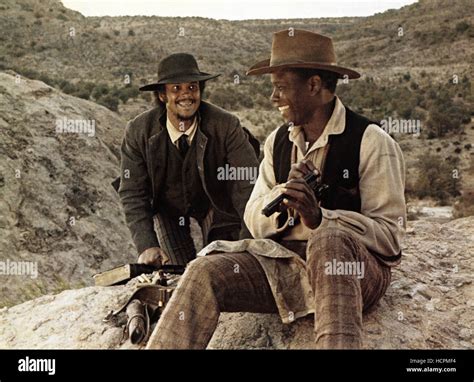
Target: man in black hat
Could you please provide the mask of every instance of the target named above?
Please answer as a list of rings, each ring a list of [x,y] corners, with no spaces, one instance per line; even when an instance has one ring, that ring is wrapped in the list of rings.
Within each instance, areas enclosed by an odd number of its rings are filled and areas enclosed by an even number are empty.
[[[242,219],[246,202],[250,195],[256,178],[258,143],[233,115],[216,106],[201,100],[204,82],[218,76],[201,72],[193,56],[189,54],[180,53],[167,56],[158,65],[158,82],[142,87],[141,91],[154,91],[158,98],[158,106],[139,115],[128,123],[121,148],[121,173],[119,193],[124,209],[127,223],[139,254],[139,262],[158,266],[166,262],[183,265],[195,258],[196,252],[190,230],[190,217],[196,219],[201,226],[204,245],[216,239],[233,240],[249,236]],[[233,176],[229,176],[229,169],[233,169]]]

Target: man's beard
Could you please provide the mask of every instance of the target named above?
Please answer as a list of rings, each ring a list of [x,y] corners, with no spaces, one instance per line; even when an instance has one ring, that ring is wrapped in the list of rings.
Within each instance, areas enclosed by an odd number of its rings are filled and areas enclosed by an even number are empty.
[[[187,116],[180,115],[178,112],[177,116],[179,121],[185,122],[194,120],[194,119],[196,115],[196,113],[195,113],[191,116],[187,117]]]

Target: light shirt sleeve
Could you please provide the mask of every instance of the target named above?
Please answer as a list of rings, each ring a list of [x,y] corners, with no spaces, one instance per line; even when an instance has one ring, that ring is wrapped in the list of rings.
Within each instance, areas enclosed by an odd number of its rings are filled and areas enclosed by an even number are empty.
[[[260,165],[258,178],[246,206],[244,214],[244,220],[252,236],[257,239],[270,237],[284,230],[288,224],[288,218],[282,227],[278,227],[278,218],[281,213],[276,213],[267,218],[261,212],[263,208],[275,198],[281,194],[284,185],[277,185],[273,167],[273,147],[277,129],[268,136],[264,145],[264,157]]]

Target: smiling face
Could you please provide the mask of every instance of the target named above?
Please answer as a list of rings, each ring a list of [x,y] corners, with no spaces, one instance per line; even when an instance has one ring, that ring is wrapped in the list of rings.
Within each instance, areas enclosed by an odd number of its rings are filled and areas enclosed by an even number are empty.
[[[273,91],[270,99],[273,105],[278,108],[282,116],[286,123],[292,123],[296,126],[306,124],[310,120],[314,110],[311,103],[315,100],[312,96],[312,88],[308,81],[302,80],[300,76],[296,73],[291,71],[280,71],[271,74],[271,80],[273,87]]]
[[[198,82],[189,82],[191,83],[167,84],[165,86],[165,91],[159,95],[161,101],[166,104],[168,116],[174,126],[183,126],[180,122],[184,122],[185,127],[189,127],[193,121],[201,101],[201,94],[199,84]]]

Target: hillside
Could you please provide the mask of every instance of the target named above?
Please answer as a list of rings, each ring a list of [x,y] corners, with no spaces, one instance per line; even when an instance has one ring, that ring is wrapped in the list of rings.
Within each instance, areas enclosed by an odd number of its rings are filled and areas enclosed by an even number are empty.
[[[469,71],[469,63],[473,61],[473,46],[468,42],[474,35],[474,23],[473,4],[468,0],[427,0],[395,10],[363,18],[338,18],[316,19],[227,21],[198,18],[130,17],[85,17],[77,12],[64,8],[58,0],[39,1],[27,0],[4,0],[0,9],[1,38],[3,42],[0,54],[3,65],[33,68],[40,72],[66,79],[103,80],[120,84],[123,73],[132,72],[137,82],[150,79],[155,75],[157,58],[173,52],[186,51],[195,54],[208,71],[226,73],[221,81],[231,80],[230,75],[234,70],[242,74],[256,59],[267,56],[272,32],[287,28],[304,28],[334,36],[339,59],[342,63],[359,68],[362,72],[369,70],[383,77],[409,69],[417,71],[423,70],[440,75],[457,72],[461,75]],[[399,35],[401,26],[403,34]]]

